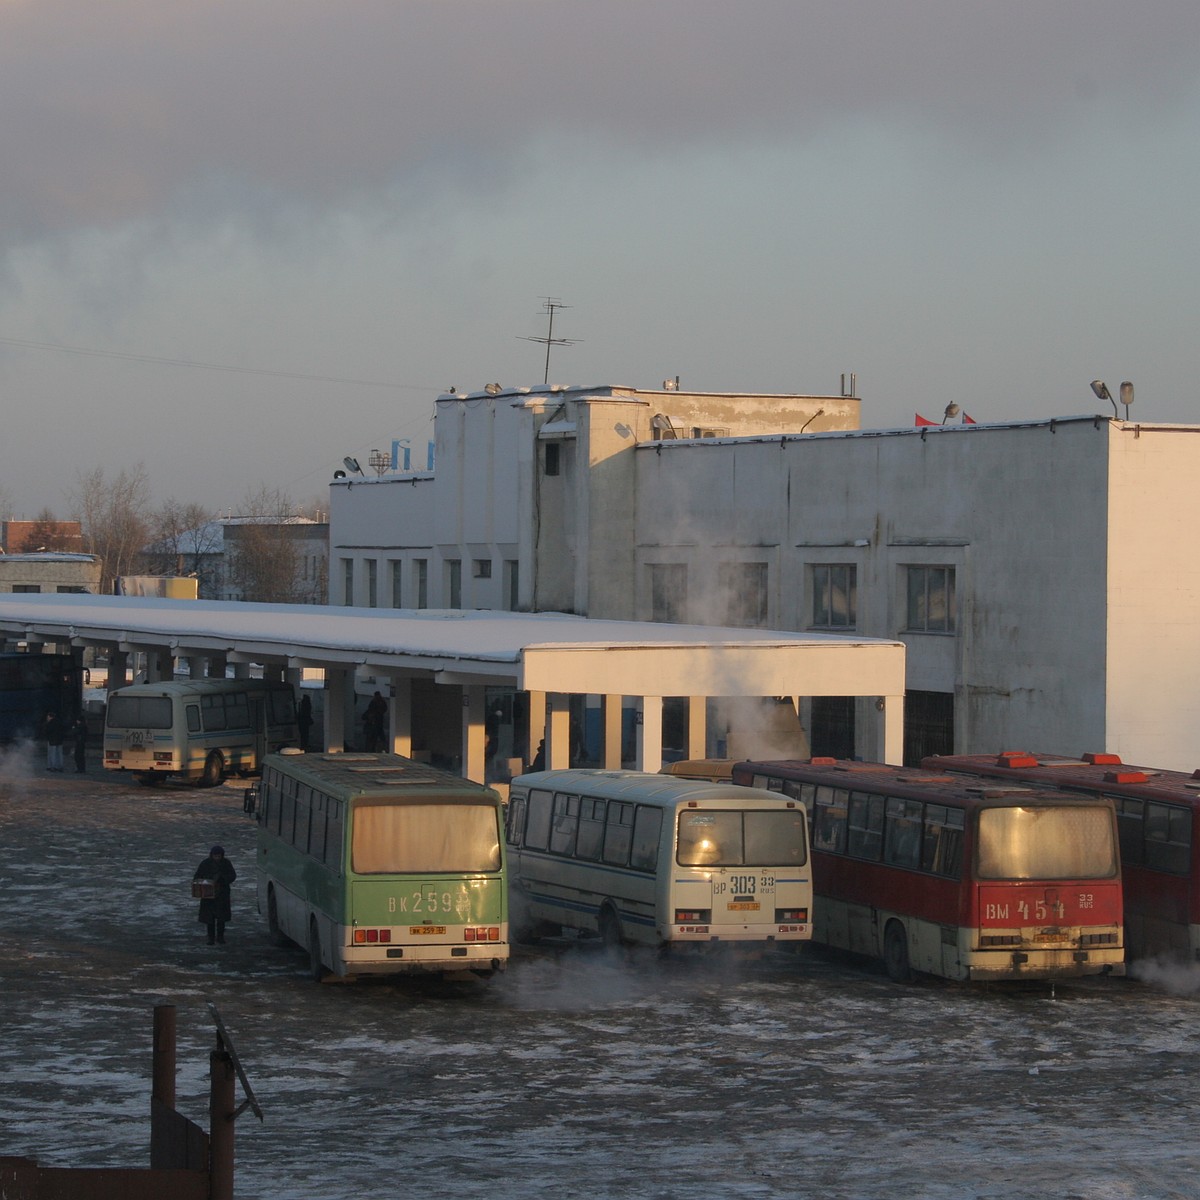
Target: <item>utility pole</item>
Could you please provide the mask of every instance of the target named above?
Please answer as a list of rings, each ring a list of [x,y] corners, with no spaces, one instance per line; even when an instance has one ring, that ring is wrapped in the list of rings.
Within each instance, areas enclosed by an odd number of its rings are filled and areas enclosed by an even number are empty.
[[[548,383],[551,346],[556,345],[566,346],[575,344],[578,339],[560,338],[555,338],[553,332],[555,313],[560,309],[569,307],[556,297],[546,297],[542,310],[548,314],[548,330],[547,335],[539,337],[529,336],[521,339],[544,344],[546,348],[544,383]]]

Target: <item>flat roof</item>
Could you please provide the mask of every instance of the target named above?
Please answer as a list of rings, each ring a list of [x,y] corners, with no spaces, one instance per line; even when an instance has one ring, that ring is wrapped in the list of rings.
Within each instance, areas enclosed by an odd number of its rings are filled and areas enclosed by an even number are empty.
[[[773,630],[601,620],[565,614],[459,610],[374,609],[117,596],[0,593],[0,628],[11,638],[110,646],[129,651],[162,648],[179,657],[225,654],[229,660],[318,667],[361,666],[377,671],[428,675],[443,683],[507,682],[521,690],[591,694],[728,696],[805,695],[901,696],[904,692],[905,646],[899,641]]]

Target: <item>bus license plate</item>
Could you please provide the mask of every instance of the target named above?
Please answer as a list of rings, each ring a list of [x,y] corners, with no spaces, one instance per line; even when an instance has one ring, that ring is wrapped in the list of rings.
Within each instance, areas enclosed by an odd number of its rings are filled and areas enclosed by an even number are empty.
[[[410,927],[409,931],[411,935],[444,935],[446,932],[446,926],[418,926]]]
[[[757,902],[749,902],[742,901],[738,902],[729,902],[727,906],[729,911],[758,911],[761,905]]]

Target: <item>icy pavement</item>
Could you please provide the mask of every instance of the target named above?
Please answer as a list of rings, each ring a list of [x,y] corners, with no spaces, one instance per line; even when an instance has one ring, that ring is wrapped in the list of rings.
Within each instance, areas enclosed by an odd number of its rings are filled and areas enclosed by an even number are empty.
[[[297,950],[271,948],[254,907],[252,823],[242,814],[241,787],[142,789],[101,776],[49,776],[18,754],[0,763],[0,981],[4,999],[0,1062],[0,1154],[32,1155],[45,1165],[145,1166],[148,1158],[152,1009],[163,999],[178,1006],[178,1109],[206,1126],[207,1060],[214,1034],[204,1001],[215,1002],[233,1036],[266,1120],[243,1114],[237,1126],[237,1196],[265,1200],[295,1200],[416,1196],[636,1198],[785,1197],[856,1198],[1153,1200],[1199,1196],[1194,1131],[1200,1108],[1200,1002],[1181,980],[1174,987],[1095,980],[1056,989],[975,989],[933,982],[900,988],[871,968],[814,954],[738,969],[638,958],[616,964],[586,950],[521,955],[491,983],[314,985]],[[217,840],[240,870],[228,947],[206,947],[188,890],[192,869]]]

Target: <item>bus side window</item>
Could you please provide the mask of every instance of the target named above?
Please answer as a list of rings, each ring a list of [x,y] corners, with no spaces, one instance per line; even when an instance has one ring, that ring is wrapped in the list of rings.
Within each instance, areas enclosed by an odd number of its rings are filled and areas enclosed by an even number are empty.
[[[509,804],[506,825],[506,842],[512,846],[519,846],[525,822],[526,803],[524,795],[512,796]]]
[[[310,854],[319,861],[324,862],[326,857],[326,843],[327,801],[325,796],[319,793],[313,793],[312,797],[310,845]]]
[[[250,707],[248,693],[241,692],[228,695],[226,699],[226,728],[241,730],[250,728]]]
[[[550,836],[548,849],[553,853],[570,856],[574,851],[579,819],[579,796],[557,793],[554,798]]]
[[[549,791],[535,789],[530,791],[528,797],[528,809],[524,837],[524,845],[530,849],[544,850],[548,849],[553,797]]]
[[[936,805],[928,805],[925,812],[922,847],[922,868],[937,875],[949,878],[962,878],[964,813],[961,809]]]
[[[1174,874],[1187,875],[1189,868],[1191,829],[1191,812],[1181,806],[1147,802],[1145,821],[1145,865],[1149,868]]]
[[[922,812],[923,808],[922,802],[895,797],[887,797],[887,819],[884,843],[884,860],[892,865],[913,869],[919,868],[921,853]]]
[[[822,786],[815,788],[814,849],[843,853],[846,845],[847,810],[848,793],[842,790]]]
[[[854,857],[875,861],[881,858],[884,821],[884,800],[882,796],[853,791],[850,796],[848,814],[847,853]]]
[[[602,852],[605,818],[606,800],[584,797],[581,801],[581,808],[576,850],[576,858],[589,861],[600,861]]]
[[[189,704],[185,706],[187,731],[190,733],[196,733],[200,732],[201,724],[199,707],[194,704]]]
[[[326,861],[340,873],[343,855],[344,819],[342,802],[335,799],[329,798],[327,802],[329,807],[327,817],[327,840]]]
[[[634,807],[631,803],[613,801],[608,806],[602,855],[603,862],[623,866],[628,864],[632,830],[633,811]]]
[[[1145,862],[1144,839],[1144,803],[1139,799],[1128,799],[1114,798],[1118,817],[1118,830],[1121,859],[1124,865],[1141,865]]]
[[[630,861],[630,865],[636,869],[653,872],[657,866],[663,814],[661,809],[638,805],[634,822]]]
[[[294,844],[296,825],[296,800],[294,795],[286,793],[282,795],[280,834],[283,841],[289,845]]]
[[[305,796],[301,795],[296,801],[296,824],[294,842],[296,849],[305,854],[309,854],[310,844],[311,814],[310,804],[306,802]],[[310,790],[306,786],[300,791],[310,795]]]

